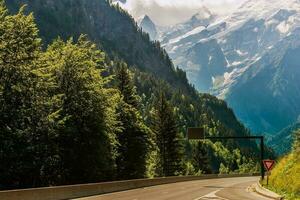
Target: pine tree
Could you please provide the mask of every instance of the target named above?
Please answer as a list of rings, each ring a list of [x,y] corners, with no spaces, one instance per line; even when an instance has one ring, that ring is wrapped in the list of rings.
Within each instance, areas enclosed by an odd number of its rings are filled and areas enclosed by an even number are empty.
[[[117,64],[117,71],[116,73],[117,87],[120,91],[123,97],[123,101],[128,104],[136,108],[138,108],[139,104],[139,99],[141,98],[137,95],[136,88],[134,85],[132,76],[126,64],[127,63],[121,62]]]
[[[116,141],[115,134],[117,130],[118,126],[115,113],[116,104],[118,96],[116,91],[105,87],[108,79],[100,76],[104,69],[104,53],[96,49],[95,45],[89,42],[85,36],[81,36],[75,45],[71,38],[66,43],[59,39],[52,44],[43,56],[45,64],[43,71],[44,75],[48,82],[48,92],[51,98],[50,100],[52,114],[49,117],[55,125],[59,147],[59,162],[57,167],[61,178],[60,183],[70,184],[75,183],[91,182],[105,180],[111,180],[114,173],[116,151],[115,153]]]
[[[163,176],[171,176],[180,174],[182,170],[183,148],[182,142],[182,138],[178,132],[178,127],[174,113],[172,108],[165,96],[161,91],[155,104],[153,115],[153,130],[156,136],[156,143],[158,147],[159,160],[158,169],[158,175]]]
[[[194,148],[192,153],[193,157],[192,163],[196,170],[197,171],[205,174],[210,173],[211,173],[211,170],[209,164],[208,151],[206,150],[206,146],[202,143],[204,142],[198,142]]]
[[[119,116],[119,120],[122,124],[122,131],[118,134],[118,138],[119,146],[118,151],[117,164],[118,178],[122,179],[126,179],[141,178],[146,176],[147,164],[147,160],[149,155],[149,151],[150,139],[149,137],[151,133],[150,129],[146,126],[142,120],[141,115],[138,109],[139,99],[138,95],[136,94],[136,90],[133,84],[131,75],[125,63],[118,64],[116,75],[117,87],[120,91],[122,96],[122,100],[119,104],[118,109]]]
[[[295,131],[294,134],[294,142],[293,149],[296,153],[300,152],[300,129],[299,129]]]

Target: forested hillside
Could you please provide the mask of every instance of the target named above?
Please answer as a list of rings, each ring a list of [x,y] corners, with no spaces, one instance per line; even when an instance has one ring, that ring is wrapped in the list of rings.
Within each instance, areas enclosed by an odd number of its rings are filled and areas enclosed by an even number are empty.
[[[298,120],[297,122],[289,126],[278,133],[272,137],[268,143],[274,150],[278,155],[284,155],[290,152],[292,147],[293,139],[293,134],[296,130],[300,129],[300,121]]]
[[[105,0],[93,0],[89,1],[77,0],[68,0],[58,1],[52,0],[48,1],[32,0],[8,0],[7,5],[11,11],[16,12],[21,5],[28,4],[27,11],[32,11],[35,13],[36,21],[40,30],[40,34],[43,39],[45,44],[50,44],[54,38],[61,37],[66,40],[71,36],[78,38],[80,34],[87,34],[91,40],[101,47],[112,57],[125,60],[128,65],[137,67],[143,71],[149,71],[166,80],[173,86],[181,86],[181,88],[187,90],[186,79],[182,79],[176,71],[166,52],[161,48],[159,43],[150,43],[148,35],[141,32],[131,16],[126,12],[117,7],[113,7]]]
[[[3,1],[0,6],[0,139],[0,188],[18,188],[81,183],[111,180],[204,173],[216,173],[245,172],[256,170],[258,150],[255,141],[243,142],[229,141],[225,143],[208,141],[191,143],[184,139],[187,127],[203,126],[210,135],[250,135],[249,131],[240,123],[225,102],[206,94],[198,94],[193,87],[188,84],[185,73],[174,68],[167,54],[159,47],[159,43],[150,42],[148,35],[141,32],[129,15],[118,7],[112,6],[109,2],[97,0],[86,1],[82,0],[14,1],[7,1],[10,12],[6,10]],[[29,7],[18,8],[22,3],[27,3]]]

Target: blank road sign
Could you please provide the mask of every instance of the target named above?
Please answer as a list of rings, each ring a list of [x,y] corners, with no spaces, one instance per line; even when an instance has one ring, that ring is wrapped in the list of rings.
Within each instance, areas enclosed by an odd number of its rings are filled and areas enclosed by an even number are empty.
[[[203,128],[188,128],[187,136],[189,140],[198,140],[205,139],[205,135],[204,130]]]

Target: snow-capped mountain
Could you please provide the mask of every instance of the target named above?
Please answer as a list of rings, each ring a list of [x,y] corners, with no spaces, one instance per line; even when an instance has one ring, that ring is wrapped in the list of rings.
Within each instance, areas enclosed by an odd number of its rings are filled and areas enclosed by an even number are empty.
[[[227,100],[230,105],[244,123],[254,131],[267,132],[275,132],[294,122],[300,114],[300,17],[300,0],[249,0],[231,14],[227,16],[214,16],[208,11],[204,11],[198,16],[194,16],[187,22],[173,27],[162,34],[161,41],[176,65],[186,70],[190,81],[198,89],[203,92],[209,92]],[[199,23],[194,23],[197,19]]]
[[[145,16],[139,17],[141,18],[137,20],[138,26],[145,32],[149,34],[151,40],[156,40],[158,37],[158,32],[156,26],[149,16],[147,15],[143,15]]]
[[[165,28],[165,29],[161,34],[160,40],[161,39],[163,44],[167,44],[171,43],[172,44],[186,37],[191,34],[195,34],[195,33],[204,29],[214,20],[216,16],[207,8],[205,7],[201,7],[198,12],[192,16],[189,20],[183,23],[175,25]]]
[[[112,0],[113,3],[120,3],[124,4],[128,1],[126,0]]]

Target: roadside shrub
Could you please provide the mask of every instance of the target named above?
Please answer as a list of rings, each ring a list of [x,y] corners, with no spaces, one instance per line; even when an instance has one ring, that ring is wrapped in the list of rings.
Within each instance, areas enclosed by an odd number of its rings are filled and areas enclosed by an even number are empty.
[[[294,135],[296,135],[294,147],[292,153],[289,154],[284,157],[278,162],[273,170],[269,179],[269,188],[274,191],[283,195],[288,199],[295,200],[300,200],[300,156],[299,147],[300,149],[299,136],[300,130]]]

